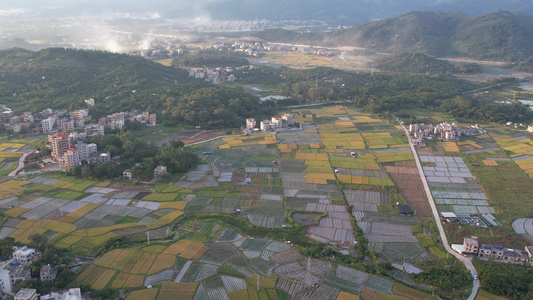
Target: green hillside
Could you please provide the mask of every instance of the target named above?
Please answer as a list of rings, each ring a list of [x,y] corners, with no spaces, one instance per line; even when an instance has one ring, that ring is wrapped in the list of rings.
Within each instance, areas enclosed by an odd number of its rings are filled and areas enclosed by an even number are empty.
[[[75,109],[85,106],[83,100],[90,98],[96,99],[96,104],[93,113],[107,114],[111,111],[138,109],[155,110],[163,106],[164,99],[162,92],[171,94],[180,93],[192,89],[188,86],[193,83],[184,70],[166,67],[139,57],[133,57],[125,55],[98,51],[90,51],[56,48],[50,48],[35,52],[18,49],[0,51],[0,68],[2,75],[0,82],[0,103],[5,104],[16,111],[25,110],[36,112],[49,107],[54,109],[63,108]],[[207,86],[201,82],[194,82],[195,85]]]
[[[417,73],[440,74],[452,73],[456,71],[453,65],[446,61],[440,60],[421,53],[416,52],[414,53],[403,53],[379,57],[373,61],[372,66],[382,70],[404,73]]]
[[[128,111],[134,109],[160,113],[165,110],[169,113],[162,119],[172,123],[179,123],[206,127],[217,126],[236,126],[241,124],[246,117],[261,109],[258,98],[238,88],[224,88],[212,85],[203,80],[189,78],[185,70],[173,67],[167,67],[143,58],[105,52],[55,48],[50,48],[35,52],[16,48],[0,52],[0,104],[6,105],[17,112],[27,111],[38,112],[46,108],[60,109],[65,108],[71,110],[86,107],[83,99],[94,98],[97,104],[89,109],[92,116],[97,117],[120,111]],[[177,112],[175,106],[186,107],[186,111]]]
[[[266,40],[285,42],[292,39],[294,43],[305,43],[328,46],[354,46],[363,47],[378,52],[394,53],[419,52],[435,56],[465,56],[478,59],[503,60],[513,62],[519,62],[527,59],[533,55],[533,16],[524,14],[499,11],[480,16],[468,16],[459,12],[444,13],[422,12],[414,11],[398,17],[369,23],[361,26],[337,32],[323,33],[301,33],[287,32],[283,30],[271,30],[258,33],[257,36]]]

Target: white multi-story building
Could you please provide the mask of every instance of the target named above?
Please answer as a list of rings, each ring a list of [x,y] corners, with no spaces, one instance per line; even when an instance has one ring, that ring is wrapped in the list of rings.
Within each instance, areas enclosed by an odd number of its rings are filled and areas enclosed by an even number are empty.
[[[249,129],[250,130],[255,128],[257,122],[256,121],[254,118],[249,118],[247,119],[246,120],[246,129]]]
[[[263,131],[270,131],[272,128],[271,122],[268,120],[264,120],[260,122],[260,129]]]
[[[68,170],[71,168],[75,166],[79,166],[81,165],[81,161],[78,150],[74,148],[70,148],[64,153],[62,157],[59,158],[59,165],[62,170]]]
[[[19,263],[22,265],[28,265],[32,263],[35,256],[35,249],[31,248],[26,247],[28,246],[23,246],[23,247],[16,249],[13,253],[13,258]]]
[[[85,132],[77,133],[79,132],[72,132],[69,134],[69,138],[70,138],[72,143],[74,143],[83,142],[87,140],[87,136],[86,136]]]
[[[52,119],[50,118],[49,118],[42,120],[41,123],[43,133],[47,133],[52,132],[54,127],[54,123]]]
[[[36,300],[38,299],[38,295],[36,289],[33,289],[23,288],[15,294],[14,299],[15,300]]]
[[[82,142],[78,142],[75,146],[75,147],[78,151],[78,153],[80,161],[88,159],[88,158],[96,155],[97,153],[97,146],[95,143],[87,144]]]
[[[74,120],[64,118],[66,119],[58,119],[57,122],[58,128],[59,128],[64,131],[71,131],[75,129],[75,125]]]
[[[80,109],[73,112],[72,113],[74,118],[79,120],[83,120],[87,118],[88,118],[89,114],[89,110],[87,109]]]
[[[283,120],[282,118],[277,116],[273,116],[271,119],[271,123],[274,128],[275,129],[282,128],[283,126]]]

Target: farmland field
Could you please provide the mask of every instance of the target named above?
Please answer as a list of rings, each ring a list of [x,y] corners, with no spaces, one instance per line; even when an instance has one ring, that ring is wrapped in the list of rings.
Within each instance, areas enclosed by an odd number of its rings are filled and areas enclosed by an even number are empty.
[[[0,233],[22,243],[29,243],[31,235],[36,233],[49,238],[48,243],[68,252],[96,257],[94,261],[77,273],[75,281],[97,290],[109,288],[127,291],[126,299],[172,299],[176,294],[185,299],[356,299],[367,291],[379,295],[408,297],[409,293],[424,298],[424,293],[419,294],[374,274],[385,274],[412,282],[404,271],[379,268],[371,274],[364,271],[364,265],[350,259],[343,262],[346,266],[337,265],[339,257],[356,257],[360,252],[358,226],[368,239],[368,255],[393,264],[408,261],[413,264],[442,256],[441,250],[423,238],[428,229],[419,224],[419,217],[431,214],[427,200],[420,188],[421,183],[414,159],[402,130],[377,116],[361,112],[352,107],[334,106],[296,108],[290,111],[302,126],[274,133],[259,133],[246,136],[226,136],[190,147],[203,161],[174,182],[133,183],[114,180],[102,182],[83,180],[57,173],[32,175],[0,182],[0,205],[7,219]],[[492,195],[484,199],[479,187],[473,187],[473,176],[484,177],[473,170],[475,175],[467,169],[471,154],[461,156],[463,147],[479,149],[485,143],[438,145],[447,152],[446,156],[423,155],[427,157],[442,157],[443,161],[426,161],[425,170],[431,178],[433,196],[451,209],[459,210],[466,206],[489,210],[494,203]],[[515,161],[495,161],[488,155],[482,159],[484,168],[500,168]],[[399,216],[396,203],[408,204],[415,216]],[[333,251],[329,258],[317,249]],[[517,170],[528,170],[524,161]],[[414,227],[422,229],[413,235]]]

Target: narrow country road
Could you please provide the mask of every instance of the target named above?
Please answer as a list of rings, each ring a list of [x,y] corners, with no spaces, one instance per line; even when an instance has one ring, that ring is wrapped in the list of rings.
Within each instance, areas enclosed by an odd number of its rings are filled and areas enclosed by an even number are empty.
[[[24,167],[24,162],[27,156],[35,152],[32,150],[29,152],[25,152],[19,159],[19,164],[17,168],[8,174],[9,177],[15,177],[20,170]]]
[[[477,271],[474,266],[470,257],[466,257],[456,252],[450,247],[445,233],[433,198],[428,184],[425,176],[423,170],[420,160],[416,151],[415,147],[410,138],[408,129],[405,126],[397,117],[393,116],[398,122],[404,130],[410,145],[423,185],[437,225],[439,230],[440,236],[443,244],[447,252],[454,256],[458,259],[463,262],[465,266],[470,273],[477,278]],[[473,286],[472,291],[467,300],[474,300],[476,296],[479,289],[480,285],[479,279],[473,279]]]

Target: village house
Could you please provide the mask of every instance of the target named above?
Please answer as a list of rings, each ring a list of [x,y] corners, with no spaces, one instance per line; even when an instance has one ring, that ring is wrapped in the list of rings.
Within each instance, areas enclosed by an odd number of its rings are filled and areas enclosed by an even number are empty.
[[[154,177],[157,178],[161,177],[162,175],[167,174],[167,167],[165,166],[159,166],[154,169]]]
[[[123,178],[131,179],[132,178],[132,174],[131,169],[125,169],[123,172]]]
[[[473,236],[470,238],[464,238],[464,240],[461,254],[471,254],[475,255],[480,259],[486,260],[493,259],[498,262],[521,263],[519,264],[528,263],[533,264],[533,246],[526,246],[524,250],[516,249],[505,248],[501,246],[497,245],[483,244],[479,245],[477,237]]]
[[[463,247],[463,252],[466,253],[473,253],[477,254],[479,250],[478,238],[474,236],[470,237],[472,238],[464,238]]]
[[[251,130],[255,128],[256,126],[256,120],[253,118],[250,118],[246,119],[246,129]]]
[[[38,299],[38,295],[36,289],[34,289],[22,288],[20,291],[15,294],[14,299],[15,300],[36,300]]]
[[[26,247],[28,246],[24,246],[20,248],[17,248],[13,253],[13,258],[19,263],[23,265],[30,265],[33,261],[35,257],[35,249],[31,248]]]
[[[53,267],[52,267],[49,265],[45,265],[41,267],[40,272],[40,281],[42,282],[46,282],[48,281],[53,282],[55,279],[57,275],[57,268]]]

